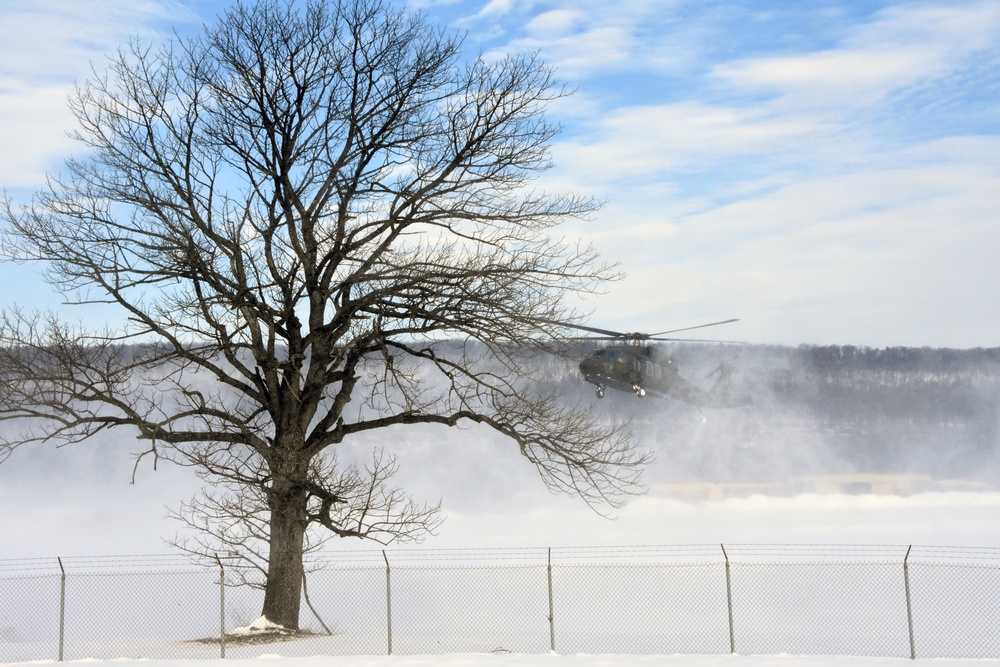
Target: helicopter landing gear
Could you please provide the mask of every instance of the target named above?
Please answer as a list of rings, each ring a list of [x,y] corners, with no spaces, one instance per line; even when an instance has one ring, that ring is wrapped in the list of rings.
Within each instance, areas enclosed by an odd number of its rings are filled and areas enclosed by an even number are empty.
[[[595,392],[598,399],[603,399],[605,395],[605,386],[601,384],[597,384]]]
[[[633,390],[638,397],[644,397],[646,394],[646,390],[639,385],[633,385]]]

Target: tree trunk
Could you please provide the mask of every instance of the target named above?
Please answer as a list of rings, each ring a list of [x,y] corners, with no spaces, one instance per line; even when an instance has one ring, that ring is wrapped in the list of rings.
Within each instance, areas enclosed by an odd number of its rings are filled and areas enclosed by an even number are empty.
[[[270,549],[264,602],[262,615],[269,621],[291,630],[298,630],[303,573],[303,542],[306,523],[306,507],[307,495],[304,490],[294,490],[284,491],[272,489],[269,499],[270,519]]]

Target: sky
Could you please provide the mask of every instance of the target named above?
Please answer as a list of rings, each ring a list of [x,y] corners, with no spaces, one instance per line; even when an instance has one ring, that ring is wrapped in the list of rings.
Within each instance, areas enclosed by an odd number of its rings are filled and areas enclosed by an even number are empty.
[[[430,20],[465,33],[467,53],[538,52],[576,93],[550,106],[549,115],[564,128],[551,147],[555,166],[540,179],[545,188],[575,191],[607,202],[591,220],[567,225],[561,232],[592,242],[604,260],[618,263],[627,276],[583,303],[593,326],[618,330],[660,331],[734,317],[741,321],[711,332],[723,338],[765,344],[845,344],[874,346],[994,347],[1000,344],[1000,155],[1000,5],[990,0],[925,1],[838,0],[796,3],[757,0],[416,0],[407,6],[426,12]],[[65,102],[75,83],[102,69],[103,55],[134,34],[156,43],[171,33],[192,34],[228,4],[221,0],[38,0],[32,3],[0,2],[0,185],[15,202],[27,199],[77,148],[66,134],[74,127]],[[58,306],[59,300],[29,266],[0,265],[4,305]],[[92,312],[69,314],[73,320],[98,316]]]

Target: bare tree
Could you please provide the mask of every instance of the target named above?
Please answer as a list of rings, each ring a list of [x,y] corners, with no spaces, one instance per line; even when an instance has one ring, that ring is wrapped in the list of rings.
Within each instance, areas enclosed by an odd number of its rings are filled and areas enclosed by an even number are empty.
[[[551,487],[614,503],[635,490],[644,459],[621,424],[606,424],[533,383],[510,341],[554,349],[552,320],[579,321],[564,296],[598,288],[614,271],[598,262],[592,250],[551,236],[554,225],[595,211],[593,200],[532,190],[531,179],[548,165],[548,145],[556,130],[542,115],[547,103],[567,93],[535,56],[465,59],[459,37],[428,25],[423,16],[394,11],[384,0],[311,0],[302,4],[265,0],[235,5],[197,39],[178,38],[158,50],[134,40],[77,91],[71,102],[85,156],[71,160],[27,206],[5,203],[7,257],[40,263],[46,277],[73,305],[113,304],[125,314],[122,328],[88,332],[51,315],[7,309],[0,324],[0,417],[17,426],[0,448],[35,442],[75,443],[114,427],[129,427],[146,444],[144,454],[198,467],[207,478],[245,491],[219,503],[251,503],[253,525],[267,537],[264,617],[287,628],[298,629],[305,531],[311,523],[341,535],[386,538],[413,535],[434,526],[435,510],[385,486],[388,468],[340,473],[328,453],[361,432],[420,424],[480,424],[511,439]],[[452,354],[432,342],[450,337],[479,343],[484,353]]]
[[[395,458],[375,449],[366,465],[339,466],[335,458],[321,455],[311,460],[310,483],[322,487],[322,492],[313,492],[305,518],[307,525],[302,547],[303,558],[313,555],[312,571],[323,567],[320,548],[332,537],[356,537],[387,543],[398,540],[419,539],[439,526],[439,506],[416,505],[402,489],[387,485],[398,470]],[[169,514],[191,529],[193,536],[178,536],[168,542],[202,565],[213,566],[220,555],[225,556],[231,581],[254,588],[266,589],[269,548],[269,514],[266,486],[257,482],[248,484],[233,473],[221,474],[200,467],[199,475],[206,483],[199,495]],[[254,472],[254,480],[267,477],[266,469]],[[310,570],[309,562],[304,562],[304,573]]]

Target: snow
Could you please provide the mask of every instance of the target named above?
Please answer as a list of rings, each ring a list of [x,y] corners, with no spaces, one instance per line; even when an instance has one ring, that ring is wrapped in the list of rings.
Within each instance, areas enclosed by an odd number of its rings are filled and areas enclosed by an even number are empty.
[[[59,663],[50,660],[15,663],[2,663],[4,667],[35,667],[52,664],[78,664],[88,667],[331,667],[503,667],[811,667],[912,667],[916,662],[903,658],[883,658],[844,656],[756,655],[635,655],[483,654],[412,655],[400,656],[338,656],[284,657],[279,654],[266,654],[256,658],[215,660],[147,660],[143,659],[75,660]],[[1000,659],[933,659],[918,661],[932,667],[1000,667]]]
[[[255,621],[249,625],[235,628],[230,632],[231,635],[238,636],[249,636],[273,633],[285,633],[290,632],[285,627],[270,621],[265,616],[261,616]]]
[[[689,449],[664,450],[649,472],[650,492],[604,518],[576,498],[549,494],[531,466],[512,448],[485,441],[474,431],[455,431],[438,438],[407,434],[398,444],[402,471],[398,482],[419,498],[443,498],[448,519],[437,535],[420,546],[393,547],[388,556],[393,559],[395,549],[433,550],[596,547],[704,544],[746,545],[896,545],[900,558],[909,544],[963,547],[1000,547],[1000,491],[972,486],[940,487],[907,495],[804,493],[789,496],[707,497],[677,498],[665,482],[700,478],[694,473],[728,460],[765,460],[775,480],[798,474],[785,459],[820,459],[828,453],[811,440],[777,436],[771,447],[745,448],[705,436]],[[50,451],[40,448],[19,450],[13,460],[0,466],[0,503],[9,510],[0,515],[0,535],[15,536],[0,543],[0,558],[43,558],[56,569],[55,555],[70,556],[163,552],[162,537],[176,534],[177,526],[163,511],[201,486],[188,469],[175,466],[139,470],[136,485],[131,484],[134,462],[122,453],[132,446],[131,435],[113,433],[86,447]],[[66,654],[83,667],[463,667],[758,667],[876,667],[913,665],[905,658],[805,655],[655,655],[480,653],[417,655],[328,655],[329,647],[311,647],[295,641],[254,647],[270,654],[250,658],[233,644],[226,660],[214,659],[219,647],[201,647],[203,658],[132,658],[139,653],[117,647],[74,648]],[[248,624],[260,610],[259,604],[249,604],[229,632],[252,637],[276,628],[262,617]],[[669,444],[668,432],[685,424],[679,409],[659,416],[645,441]],[[931,667],[1000,667],[1000,659],[918,659]],[[349,543],[346,549],[370,549],[375,563],[382,563],[380,545]],[[47,665],[55,660],[0,663],[12,667]],[[33,611],[47,615],[40,623],[50,628],[52,595],[48,605]],[[53,656],[52,642],[38,652],[24,655]],[[226,591],[227,605],[239,603],[238,593]],[[81,655],[122,656],[112,659],[75,659]],[[179,585],[169,592],[183,602]],[[410,645],[411,650],[432,651],[433,647]],[[337,555],[346,556],[344,543],[338,543]],[[616,405],[606,398],[603,409]],[[615,644],[607,650],[628,650]],[[162,583],[150,579],[150,589]],[[129,613],[121,604],[116,613]]]

